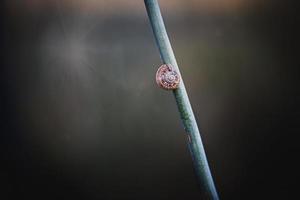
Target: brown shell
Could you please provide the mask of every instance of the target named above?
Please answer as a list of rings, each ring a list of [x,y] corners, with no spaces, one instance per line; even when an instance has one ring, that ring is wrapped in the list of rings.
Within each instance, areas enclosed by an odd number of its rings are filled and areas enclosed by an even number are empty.
[[[169,64],[165,64],[161,66],[160,66],[156,74],[156,81],[158,85],[159,86],[164,89],[169,90],[173,90],[178,88],[180,81],[180,77],[179,73],[175,70],[173,66]]]

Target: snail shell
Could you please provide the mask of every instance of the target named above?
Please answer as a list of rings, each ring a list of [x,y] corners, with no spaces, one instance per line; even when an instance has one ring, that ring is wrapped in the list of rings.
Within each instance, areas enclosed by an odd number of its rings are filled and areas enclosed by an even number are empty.
[[[156,74],[156,81],[159,87],[160,87],[167,90],[173,90],[178,88],[180,81],[180,77],[179,73],[175,70],[173,66],[169,64],[165,64],[161,66],[160,66]]]

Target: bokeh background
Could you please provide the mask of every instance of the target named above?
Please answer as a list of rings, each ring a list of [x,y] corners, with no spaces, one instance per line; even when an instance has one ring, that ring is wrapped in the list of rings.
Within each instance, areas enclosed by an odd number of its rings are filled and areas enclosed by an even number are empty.
[[[182,127],[172,94],[157,88],[154,80],[156,69],[161,63],[142,0],[112,0],[108,1],[102,0],[7,0],[1,2],[1,14],[0,123],[0,199],[97,199],[204,199],[196,179],[186,143],[186,136]],[[162,11],[173,47],[198,121],[209,162],[221,199],[290,199],[297,194],[298,177],[296,163],[300,160],[297,150],[298,142],[296,136],[299,132],[299,52],[298,33],[299,18],[293,1],[215,0],[160,0]]]

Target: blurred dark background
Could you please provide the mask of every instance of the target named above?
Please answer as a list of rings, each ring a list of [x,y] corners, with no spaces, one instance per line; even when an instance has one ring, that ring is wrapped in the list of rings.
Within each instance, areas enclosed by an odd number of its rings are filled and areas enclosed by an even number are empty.
[[[170,93],[157,88],[154,79],[156,69],[161,63],[142,1],[51,0],[46,1],[32,0],[20,1],[1,1],[1,11],[0,126],[0,199],[110,199],[204,199],[196,180],[184,133],[173,97]],[[198,1],[160,0],[166,24],[199,125],[210,165],[221,199],[289,199],[298,194],[298,141],[296,136],[300,130],[299,97],[299,32],[296,28],[300,25],[295,3],[291,1],[270,1],[230,0]]]

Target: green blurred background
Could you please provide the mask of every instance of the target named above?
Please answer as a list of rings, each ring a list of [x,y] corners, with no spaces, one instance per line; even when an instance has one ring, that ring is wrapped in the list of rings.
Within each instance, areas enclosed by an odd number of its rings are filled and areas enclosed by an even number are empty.
[[[161,63],[142,0],[117,1],[91,0],[83,1],[75,0],[42,0],[10,1],[1,2],[1,83],[0,87],[1,137],[0,167],[1,199],[30,198],[51,199],[202,199],[201,188],[197,183],[186,143],[186,139],[172,94],[157,88],[154,80],[156,70]],[[298,170],[293,162],[298,161],[296,135],[299,131],[298,46],[298,35],[299,18],[292,1],[209,0],[189,1],[160,0],[162,11],[169,34],[201,132],[210,165],[221,199],[290,199],[296,192]]]

